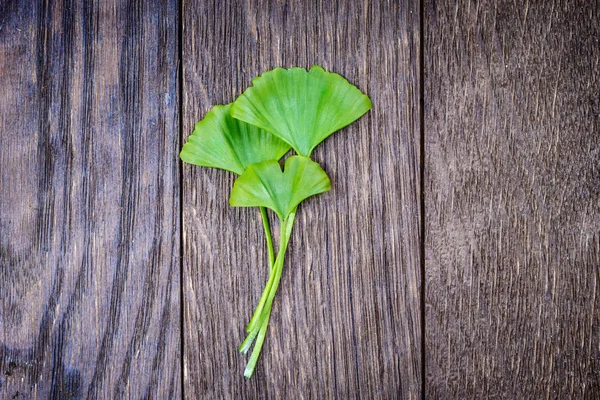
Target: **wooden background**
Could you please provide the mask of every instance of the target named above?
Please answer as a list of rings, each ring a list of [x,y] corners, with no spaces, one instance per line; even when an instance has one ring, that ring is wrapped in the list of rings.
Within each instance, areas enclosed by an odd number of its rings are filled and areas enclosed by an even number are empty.
[[[134,1],[95,2],[2,0],[0,8],[0,399],[181,398],[534,399],[600,399],[600,22],[599,1],[346,1],[338,0]],[[180,164],[177,153],[194,125],[213,105],[230,102],[250,84],[253,77],[272,67],[317,64],[343,75],[372,97],[373,109],[358,122],[327,139],[313,154],[332,178],[332,191],[301,205],[262,356],[252,380],[241,377],[247,358],[236,351],[267,277],[265,245],[258,211],[227,206],[233,174]]]
[[[600,399],[600,23],[600,2],[461,2],[426,4],[425,53],[425,245],[426,385],[428,398]]]

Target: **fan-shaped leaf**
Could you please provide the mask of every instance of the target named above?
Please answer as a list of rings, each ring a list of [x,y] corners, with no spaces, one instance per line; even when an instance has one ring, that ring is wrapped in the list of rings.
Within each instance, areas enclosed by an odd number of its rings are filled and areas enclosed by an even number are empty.
[[[308,73],[304,68],[277,69],[265,73],[253,80],[253,86],[246,90],[232,105],[231,113],[233,117],[259,127],[278,136],[292,146],[298,154],[309,156],[313,149],[328,136],[356,120],[371,108],[371,100],[339,74],[327,72],[319,66],[313,66]]]
[[[224,106],[216,106],[208,112],[204,119],[196,124],[194,131],[182,149],[180,156],[183,161],[200,166],[219,168],[241,175],[247,166],[251,164],[268,160],[278,160],[291,149],[289,145],[273,135],[261,129],[230,117],[230,105]]]
[[[302,156],[293,156],[286,160],[283,173],[278,162],[274,161],[267,161],[250,165],[234,184],[230,199],[230,205],[244,207],[261,206],[270,208],[277,213],[282,221],[300,202],[309,197],[330,190],[330,181],[327,175],[316,162]]]

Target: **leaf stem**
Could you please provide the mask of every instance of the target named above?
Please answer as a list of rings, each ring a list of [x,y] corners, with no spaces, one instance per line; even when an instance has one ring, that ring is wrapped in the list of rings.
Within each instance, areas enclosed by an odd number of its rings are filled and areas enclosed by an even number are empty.
[[[268,216],[267,211],[265,207],[260,207],[260,208],[267,245],[268,251],[269,270],[270,274],[274,265],[275,258],[274,253],[274,249],[271,230]]]
[[[270,318],[271,304],[264,310],[268,312],[258,332],[257,340],[252,353],[244,371],[244,376],[247,378],[251,378],[254,372],[255,367],[259,357],[264,341]]]
[[[244,377],[251,378],[257,361],[261,351],[269,321],[273,302],[282,274],[283,270],[285,255],[291,234],[297,207],[281,222],[280,246],[272,273],[266,286],[258,306],[251,320],[247,330],[249,334],[240,347],[240,351],[245,353],[250,347],[256,337],[256,343],[244,373]]]
[[[274,283],[277,278],[277,260],[279,260],[281,255],[281,267],[283,267],[283,260],[290,236],[297,208],[296,206],[282,222],[280,219],[280,244],[278,253],[273,270],[270,275],[269,279],[262,294],[254,313],[246,329],[247,332],[250,333],[260,326],[259,321],[265,304],[270,296]],[[274,286],[276,291],[278,283]]]

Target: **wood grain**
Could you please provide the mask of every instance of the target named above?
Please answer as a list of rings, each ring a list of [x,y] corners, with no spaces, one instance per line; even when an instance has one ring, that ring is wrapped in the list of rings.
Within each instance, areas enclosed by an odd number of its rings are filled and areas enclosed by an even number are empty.
[[[424,182],[426,205],[426,396],[432,399],[600,399],[600,96],[599,2],[556,1],[496,2],[449,1],[427,1],[424,15],[426,176]]]
[[[177,398],[181,396],[179,284],[178,98],[177,91],[177,3],[152,1],[82,2],[69,1],[5,1],[0,4],[0,267],[0,399],[140,398]]]
[[[282,281],[274,305],[269,331],[255,375],[250,381],[242,376],[247,357],[237,352],[244,330],[266,282],[268,271],[264,240],[258,210],[229,208],[228,199],[234,176],[224,172],[185,165],[182,185],[184,249],[184,385],[186,398],[248,398],[253,399],[346,398],[417,399],[421,391],[420,335],[419,144],[419,7],[417,2],[277,1],[184,1],[183,42],[184,75],[183,128],[186,136],[213,105],[231,102],[262,72],[277,67],[322,65],[325,69],[342,74],[373,98],[373,110],[356,123],[327,139],[313,155],[332,179],[332,191],[301,204]]]

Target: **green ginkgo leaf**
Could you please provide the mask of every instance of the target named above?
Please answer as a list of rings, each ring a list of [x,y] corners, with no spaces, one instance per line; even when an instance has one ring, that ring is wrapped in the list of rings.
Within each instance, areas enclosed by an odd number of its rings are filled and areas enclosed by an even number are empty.
[[[187,143],[183,147],[180,156],[183,161],[200,166],[219,168],[241,175],[248,165],[268,160],[278,160],[290,150],[289,145],[270,133],[237,119],[232,118],[230,114],[230,105],[216,106],[207,113],[204,119],[196,124],[195,128]]]
[[[327,175],[317,163],[304,156],[292,156],[286,160],[283,172],[278,162],[274,161],[267,161],[256,164],[249,165],[245,171],[235,182],[231,192],[230,205],[244,207],[262,206],[272,209],[282,221],[291,213],[300,202],[309,197],[330,190],[330,181]]]
[[[370,99],[344,78],[338,74],[327,72],[320,66],[313,66],[308,73],[304,68],[293,68],[289,69],[277,68],[263,74],[253,80],[253,86],[247,89],[232,105],[231,113],[233,117],[259,127],[276,135],[291,145],[299,155],[309,156],[314,148],[331,134],[355,121],[370,109],[372,105]]]

